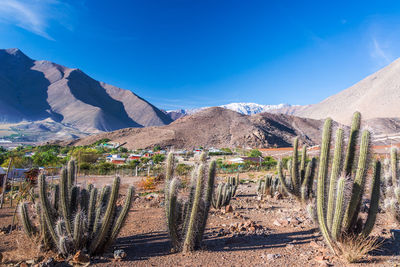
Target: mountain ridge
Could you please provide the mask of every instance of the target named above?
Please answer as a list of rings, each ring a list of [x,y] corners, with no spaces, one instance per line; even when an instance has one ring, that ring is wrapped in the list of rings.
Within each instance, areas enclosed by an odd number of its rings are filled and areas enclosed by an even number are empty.
[[[23,121],[40,121],[50,118],[56,122],[73,127],[85,133],[93,133],[101,131],[109,131],[129,127],[136,127],[157,126],[169,124],[172,120],[157,108],[129,90],[125,90],[94,79],[89,76],[79,69],[66,67],[46,60],[34,60],[25,55],[22,51],[16,48],[10,49],[0,49],[0,91],[4,97],[0,100],[0,121],[4,123],[17,123]]]

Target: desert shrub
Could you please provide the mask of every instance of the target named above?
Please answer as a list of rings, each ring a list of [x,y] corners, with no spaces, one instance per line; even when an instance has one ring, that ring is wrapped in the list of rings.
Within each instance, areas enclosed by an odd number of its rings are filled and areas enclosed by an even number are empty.
[[[193,168],[192,166],[180,163],[176,166],[175,171],[178,176],[185,176],[189,175]]]
[[[139,186],[141,188],[144,190],[154,190],[156,186],[156,177],[147,177],[145,178],[144,178],[140,181]]]

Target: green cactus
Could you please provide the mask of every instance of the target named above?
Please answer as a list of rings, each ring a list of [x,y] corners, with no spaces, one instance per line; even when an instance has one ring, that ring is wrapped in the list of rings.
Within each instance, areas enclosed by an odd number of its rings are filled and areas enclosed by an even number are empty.
[[[384,206],[387,211],[391,213],[396,221],[400,224],[400,183],[399,179],[400,179],[398,171],[398,149],[394,147],[391,149],[390,160],[385,160],[385,179],[383,188],[382,193],[383,191],[384,201],[385,205]]]
[[[259,179],[257,182],[257,192],[258,196],[263,197],[266,195],[274,196],[276,192],[283,193],[282,186],[280,183],[280,179],[277,177],[273,177],[270,175],[266,175],[263,179]]]
[[[54,249],[66,257],[74,254],[79,250],[87,250],[91,255],[103,253],[115,240],[127,216],[130,207],[133,194],[133,187],[129,187],[124,205],[120,207],[116,205],[119,192],[120,178],[115,177],[112,189],[108,186],[104,187],[100,196],[97,193],[97,189],[92,186],[85,189],[74,186],[76,179],[75,175],[69,175],[68,169],[62,168],[59,189],[59,202],[58,209],[54,209],[54,204],[51,204],[47,196],[48,194],[45,175],[41,174],[39,177],[39,198],[40,202],[36,209],[39,216],[40,232],[35,228],[28,214],[26,203],[21,203],[19,209],[19,215],[21,223],[27,235],[31,238],[43,243],[47,249]],[[53,198],[55,192],[50,192]],[[55,190],[55,186],[50,190]]]
[[[221,208],[226,206],[229,205],[232,195],[233,190],[233,186],[231,184],[227,183],[220,183],[218,185],[214,195],[213,194],[212,201],[212,206],[216,209],[221,209]]]
[[[237,189],[240,183],[239,174],[237,174],[235,178],[235,176],[231,176],[227,178],[226,182],[231,185],[232,188],[231,197],[234,197],[236,194]]]
[[[306,202],[311,196],[314,172],[315,170],[315,159],[313,159],[306,165],[307,154],[306,156],[307,147],[305,145],[303,146],[302,153],[300,161],[298,159],[298,137],[296,137],[294,141],[293,150],[292,160],[288,161],[288,168],[290,175],[290,183],[287,182],[284,174],[281,159],[278,163],[278,176],[283,189],[289,194],[294,196],[302,202]]]
[[[359,214],[364,191],[370,153],[370,134],[367,130],[363,131],[359,151],[358,163],[355,167],[356,143],[360,125],[360,115],[357,111],[354,115],[344,164],[342,169],[340,169],[341,164],[343,140],[343,130],[339,128],[336,134],[336,143],[331,170],[331,174],[329,183],[326,182],[328,176],[329,154],[331,138],[331,119],[326,119],[324,127],[321,147],[317,186],[317,203],[316,207],[319,227],[324,238],[328,246],[332,251],[340,253],[340,248],[337,244],[344,236],[355,235],[360,235],[367,237],[370,233],[374,225],[378,209],[380,190],[380,180],[381,166],[379,160],[375,161],[371,187],[370,205],[367,218],[364,224]],[[345,193],[345,188],[352,188],[350,194]],[[353,176],[353,170],[357,171]]]
[[[202,161],[195,169],[195,171],[192,177],[192,182],[189,191],[188,199],[182,199],[178,198],[179,190],[179,179],[175,177],[167,181],[165,196],[166,201],[165,208],[168,233],[172,243],[173,251],[182,251],[186,253],[195,250],[200,246],[207,221],[213,193],[214,184],[216,169],[216,161],[211,162],[208,168],[208,173],[206,170],[206,162]],[[171,152],[169,157],[173,163],[173,156]],[[206,160],[206,156],[202,155],[201,158]],[[168,171],[171,166],[166,166]]]

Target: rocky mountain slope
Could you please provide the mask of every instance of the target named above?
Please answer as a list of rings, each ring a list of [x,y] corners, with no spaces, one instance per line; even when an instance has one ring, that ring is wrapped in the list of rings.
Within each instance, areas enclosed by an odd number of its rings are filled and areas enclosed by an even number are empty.
[[[159,145],[163,147],[184,148],[190,149],[197,146],[210,147],[259,147],[290,146],[295,136],[300,136],[302,142],[313,145],[319,142],[321,134],[321,130],[323,121],[296,117],[288,115],[265,113],[249,116],[237,113],[237,112],[218,107],[203,110],[192,115],[186,116],[177,120],[169,125],[158,127],[134,128],[123,129],[111,132],[94,135],[71,142],[68,144],[79,145],[89,145],[100,139],[107,138],[117,142],[127,142],[126,147],[132,149],[147,148]]]
[[[49,119],[67,127],[77,129],[78,132],[93,133],[101,131],[109,131],[129,127],[159,126],[168,124],[172,121],[168,116],[146,101],[130,91],[122,89],[94,80],[79,69],[72,69],[47,61],[34,61],[17,49],[0,49],[0,91],[2,95],[0,102],[0,123],[17,123],[23,121],[35,122]]]
[[[294,113],[295,115],[309,118],[318,119],[329,117],[339,122],[347,124],[350,122],[351,114],[356,110],[361,112],[364,119],[381,118],[396,118],[400,117],[400,59],[398,59],[394,62],[345,90],[335,95],[329,97],[317,104],[311,105]]]
[[[234,111],[235,111],[241,114],[248,115],[253,115],[265,112],[291,115],[300,109],[304,107],[304,106],[284,104],[272,105],[265,105],[254,103],[230,103],[224,105],[218,106],[220,107]],[[184,116],[193,114],[208,108],[210,107],[201,107],[203,108],[189,109],[182,109],[165,111],[165,113],[169,115],[172,120],[175,120]]]

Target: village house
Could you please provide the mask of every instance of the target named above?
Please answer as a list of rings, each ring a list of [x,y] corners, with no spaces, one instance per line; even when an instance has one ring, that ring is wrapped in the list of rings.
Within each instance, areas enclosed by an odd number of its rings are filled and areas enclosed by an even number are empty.
[[[125,164],[126,160],[126,158],[122,158],[119,154],[113,154],[115,155],[111,155],[106,157],[106,161],[114,164]]]

